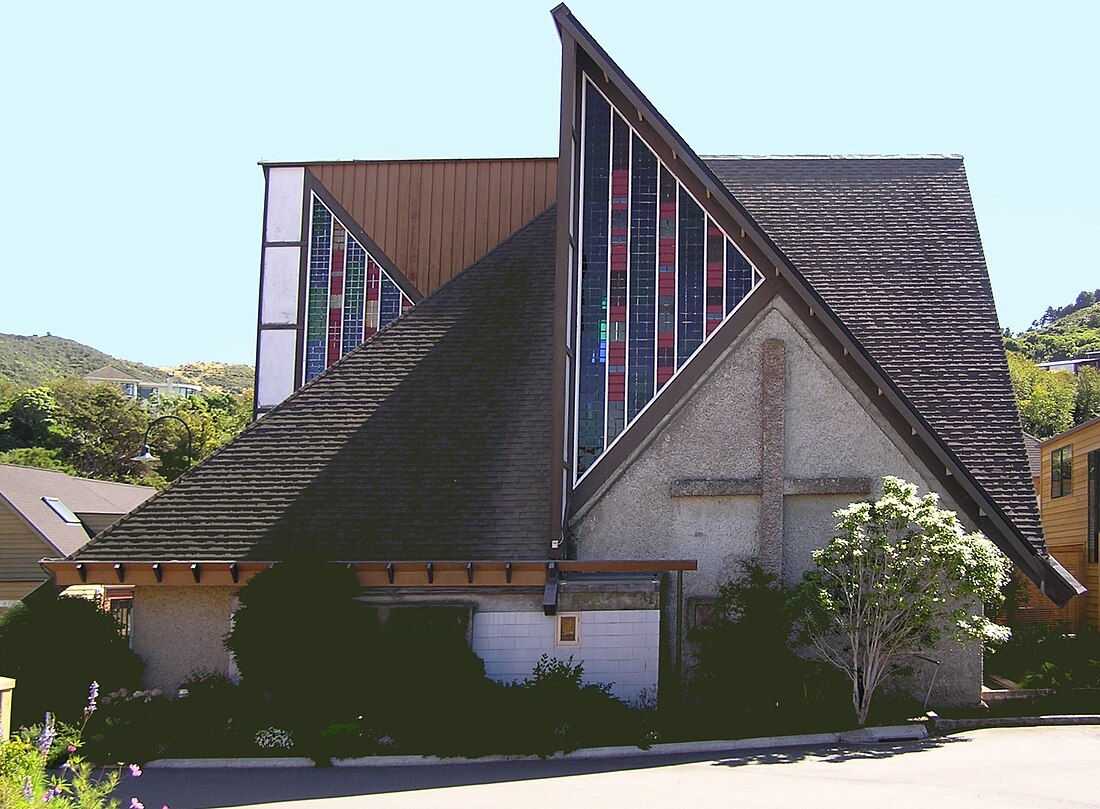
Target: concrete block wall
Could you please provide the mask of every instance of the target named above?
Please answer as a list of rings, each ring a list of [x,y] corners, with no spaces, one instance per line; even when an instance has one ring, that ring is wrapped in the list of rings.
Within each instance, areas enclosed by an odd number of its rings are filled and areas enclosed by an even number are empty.
[[[529,677],[542,654],[562,660],[573,657],[574,664],[584,663],[584,681],[612,683],[612,694],[626,701],[635,701],[643,690],[656,697],[658,677],[660,610],[606,610],[569,613],[579,615],[578,644],[557,644],[557,618],[538,611],[506,612],[476,612],[473,617],[473,649],[485,663],[487,677],[502,682],[521,681]]]

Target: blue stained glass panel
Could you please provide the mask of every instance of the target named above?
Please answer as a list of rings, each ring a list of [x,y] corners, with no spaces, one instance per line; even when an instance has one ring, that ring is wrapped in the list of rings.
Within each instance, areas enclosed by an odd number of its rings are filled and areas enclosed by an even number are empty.
[[[326,367],[326,342],[328,319],[328,297],[332,234],[332,215],[319,199],[314,198],[313,202],[307,300],[305,347],[305,381],[309,381],[321,373]]]
[[[754,288],[756,280],[754,269],[748,261],[728,238],[726,244],[726,314],[730,313],[748,294]]]
[[[381,275],[380,309],[379,328],[382,328],[397,318],[401,313],[401,300],[402,294],[399,287],[393,282],[384,270]]]
[[[704,278],[706,219],[702,210],[686,190],[681,187],[679,195],[678,260],[677,285],[677,368],[681,367],[702,343],[704,336]]]

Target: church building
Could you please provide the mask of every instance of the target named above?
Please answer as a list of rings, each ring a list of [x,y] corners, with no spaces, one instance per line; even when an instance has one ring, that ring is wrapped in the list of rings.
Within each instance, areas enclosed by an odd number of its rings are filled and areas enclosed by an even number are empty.
[[[583,662],[586,674],[626,699],[678,688],[690,659],[686,632],[704,616],[719,585],[751,557],[792,584],[833,535],[835,509],[878,495],[883,475],[898,475],[938,494],[969,529],[980,529],[1057,605],[1083,589],[1046,551],[969,187],[961,158],[699,157],[563,4],[551,12],[562,44],[559,147],[557,158],[264,163],[266,186],[257,332],[257,420],[236,439],[69,558],[45,562],[59,584],[121,582],[134,586],[132,642],[147,664],[148,685],[172,689],[196,669],[227,671],[232,664],[223,645],[239,587],[258,571],[303,551],[352,565],[365,601],[381,609],[455,608],[488,675],[505,682],[526,677],[542,653]],[[933,704],[977,703],[982,685],[979,649],[938,649]],[[933,674],[917,666],[915,688]]]

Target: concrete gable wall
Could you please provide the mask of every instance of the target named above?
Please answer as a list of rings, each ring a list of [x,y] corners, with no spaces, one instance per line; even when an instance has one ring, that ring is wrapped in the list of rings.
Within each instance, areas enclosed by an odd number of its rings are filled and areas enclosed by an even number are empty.
[[[669,484],[678,479],[722,478],[749,479],[761,476],[761,416],[762,358],[765,340],[782,340],[786,354],[786,394],[784,408],[784,475],[789,478],[870,477],[877,497],[882,476],[892,474],[917,483],[923,492],[938,489],[930,472],[915,459],[871,403],[824,351],[819,351],[801,321],[785,302],[777,298],[740,336],[695,389],[575,517],[571,527],[579,559],[697,558],[699,572],[684,574],[685,599],[712,596],[720,582],[738,573],[740,561],[758,555],[762,496],[672,497]],[[846,494],[786,496],[783,505],[783,580],[796,584],[811,564],[810,552],[832,538],[835,510],[864,497]],[[943,702],[976,701],[980,680],[980,661],[969,651],[961,662],[958,685],[938,691]],[[944,683],[946,671],[941,671],[937,683]],[[945,508],[957,508],[944,498]]]

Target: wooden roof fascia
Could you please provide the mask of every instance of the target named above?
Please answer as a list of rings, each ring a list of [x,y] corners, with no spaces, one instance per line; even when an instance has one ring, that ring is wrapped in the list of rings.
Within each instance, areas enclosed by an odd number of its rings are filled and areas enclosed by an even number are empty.
[[[475,560],[465,561],[446,560],[362,561],[335,561],[354,570],[363,586],[422,586],[436,584],[440,587],[465,586],[530,586],[539,584],[556,570],[575,572],[643,572],[654,573],[697,570],[697,560],[500,560]],[[186,560],[156,561],[106,560],[84,561],[69,559],[45,558],[39,562],[60,586],[76,584],[114,584],[182,586],[234,586],[246,583],[252,576],[275,565],[278,561]]]
[[[422,301],[425,296],[408,278],[404,273],[388,256],[350,213],[341,205],[313,172],[306,165],[305,170],[305,190],[316,194],[354,238],[359,241],[371,256],[387,273],[414,305]],[[308,227],[308,222],[303,221],[303,233]],[[304,249],[309,249],[307,244]]]
[[[942,484],[944,477],[955,477],[1014,553],[1003,548],[1053,602],[1062,606],[1085,590],[1061,565],[1041,556],[911,402],[802,274],[735,197],[575,17],[564,3],[551,12],[560,32],[567,33],[584,53],[603,73],[606,83],[613,83],[649,126],[674,150],[675,156],[705,188],[709,195],[742,229],[756,248],[767,258],[776,274],[783,276],[801,299],[811,317],[818,317],[845,351],[876,384],[879,390],[908,422],[911,430],[934,449],[943,466],[944,475],[933,469]],[[683,172],[673,172],[683,181]]]

